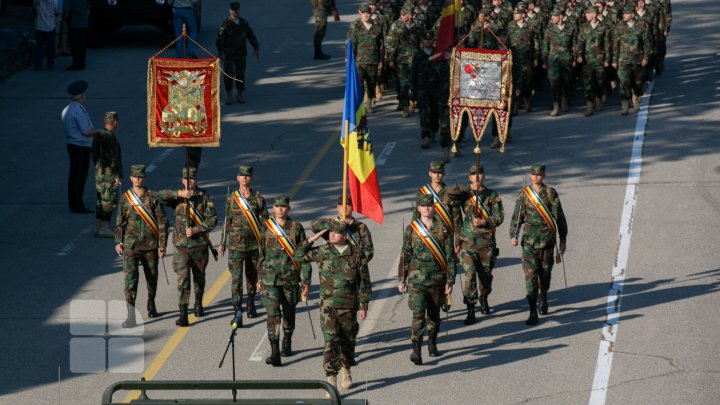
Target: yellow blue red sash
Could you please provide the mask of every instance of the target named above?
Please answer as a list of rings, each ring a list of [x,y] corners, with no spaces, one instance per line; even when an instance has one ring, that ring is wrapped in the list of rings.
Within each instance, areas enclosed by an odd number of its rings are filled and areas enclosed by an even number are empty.
[[[436,211],[438,215],[441,219],[452,232],[454,232],[453,222],[450,214],[446,206],[444,205],[439,197],[432,188],[429,183],[419,189],[423,194],[432,195],[434,200],[434,206]]]
[[[554,235],[556,234],[556,230],[555,221],[550,212],[537,193],[531,186],[526,186],[523,190],[526,196],[534,206],[540,215],[546,223]]]
[[[348,238],[349,243],[354,246],[359,247],[359,244],[356,238],[352,232],[350,231],[349,226],[346,230],[346,234]],[[338,215],[336,218],[338,221],[342,221],[342,217]]]
[[[149,227],[156,237],[159,238],[159,231],[158,222],[152,214],[142,202],[132,189],[130,189],[124,194],[133,207],[138,214]]]
[[[429,249],[444,272],[447,272],[447,260],[442,248],[427,229],[419,218],[411,222],[411,226],[426,246]]]
[[[478,193],[476,192],[471,192],[471,196],[470,199],[473,205],[477,207],[477,212],[481,215],[482,219],[486,219],[486,220],[490,217],[490,213],[489,209],[485,206],[482,200],[483,199],[478,198]]]
[[[233,196],[235,201],[241,209],[242,212],[250,226],[258,242],[261,243],[260,225],[257,217],[253,211],[251,206],[245,198],[239,191],[234,191]]]
[[[188,210],[190,217],[196,225],[202,225],[204,219],[201,213],[195,208],[194,204],[190,201],[188,201],[189,206],[189,210]]]
[[[266,219],[265,224],[276,237],[278,241],[288,255],[290,259],[298,270],[300,270],[300,266],[293,258],[295,247],[295,245],[286,234],[282,228],[277,222],[274,218],[271,218],[267,220]]]

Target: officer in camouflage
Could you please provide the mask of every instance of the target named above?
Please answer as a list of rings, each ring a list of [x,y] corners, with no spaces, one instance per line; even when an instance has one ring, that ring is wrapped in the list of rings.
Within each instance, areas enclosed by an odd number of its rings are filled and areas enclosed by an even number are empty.
[[[547,26],[544,39],[541,48],[543,67],[547,72],[551,95],[553,108],[549,115],[554,117],[559,115],[560,111],[566,111],[568,101],[573,91],[573,68],[575,64],[573,57],[573,48],[575,33],[570,24],[566,24],[563,20],[564,10],[556,5],[551,14],[551,19]]]
[[[138,265],[142,263],[148,290],[147,310],[149,318],[154,318],[158,316],[155,301],[158,277],[158,259],[164,256],[167,243],[167,221],[164,211],[157,198],[157,193],[149,190],[144,186],[145,176],[145,167],[141,165],[132,165],[130,172],[131,188],[121,197],[119,209],[116,217],[115,236],[115,250],[117,254],[122,256],[125,276],[125,296],[128,307],[128,315],[122,326],[127,329],[136,326],[135,305],[139,279],[139,272]]]
[[[299,301],[299,287],[301,272],[309,272],[309,264],[300,264],[293,259],[294,248],[306,239],[304,228],[300,222],[292,220],[288,215],[291,209],[289,196],[280,196],[275,199],[273,206],[273,217],[265,221],[260,247],[262,254],[258,263],[258,273],[259,281],[257,287],[261,294],[261,298],[267,314],[267,324],[268,336],[272,352],[265,362],[276,367],[282,365],[280,356],[286,357],[292,355],[292,337],[295,327],[296,306]],[[281,323],[281,316],[283,333],[282,354],[279,348],[279,342]]]
[[[97,195],[96,206],[96,224],[95,237],[111,238],[115,236],[109,228],[110,221],[118,202],[118,192],[123,175],[122,170],[121,147],[114,132],[118,124],[118,112],[106,112],[104,116],[104,127],[92,139],[92,156],[95,168],[95,182]]]
[[[348,224],[337,220],[321,220],[316,222],[322,229],[297,247],[294,255],[295,261],[308,263],[317,262],[319,275],[321,327],[324,338],[324,349],[323,366],[330,384],[336,386],[337,373],[342,368],[341,390],[346,391],[352,387],[351,368],[357,330],[357,320],[365,320],[371,295],[371,282],[367,264],[369,260],[359,246],[348,242]],[[309,294],[311,279],[311,269],[309,265],[303,273],[302,295],[306,300]],[[328,243],[318,247],[310,248],[320,236],[328,236]]]
[[[645,69],[648,64],[651,49],[648,34],[636,20],[635,10],[632,5],[628,5],[623,8],[622,22],[616,26],[613,37],[614,42],[612,54],[613,60],[612,65],[617,71],[617,75],[620,82],[621,115],[628,115],[629,102],[632,98],[633,110],[639,112],[640,104],[639,99],[642,94],[645,80]]]
[[[315,29],[314,34],[314,60],[326,60],[330,58],[330,56],[322,52],[322,42],[326,34],[327,26],[327,19],[329,15],[333,15],[335,21],[339,21],[340,17],[335,5],[335,0],[310,0],[313,7]]]
[[[224,83],[227,94],[225,103],[229,105],[233,103],[232,91],[234,81],[238,90],[237,99],[238,103],[244,103],[245,99],[243,95],[245,88],[245,75],[247,51],[246,43],[248,42],[252,45],[254,58],[259,59],[259,44],[249,23],[243,18],[239,16],[239,9],[240,7],[238,2],[230,2],[229,18],[223,21],[219,29],[216,41],[216,46],[218,50],[220,59],[223,63],[223,69],[227,75],[234,76],[234,79],[227,76],[224,77]]]
[[[268,219],[268,212],[265,199],[259,192],[251,188],[253,177],[253,168],[249,166],[239,166],[236,179],[240,188],[226,197],[226,213],[225,234],[222,241],[218,246],[218,251],[222,256],[227,248],[229,253],[228,264],[232,276],[231,289],[232,302],[235,313],[242,309],[243,287],[243,273],[244,271],[247,290],[247,318],[257,318],[255,304],[256,286],[258,281],[257,268],[259,258],[261,254],[259,247],[264,221]],[[256,236],[254,229],[258,231]]]
[[[532,164],[530,171],[531,185],[527,186],[519,193],[515,206],[509,231],[512,245],[517,247],[520,227],[524,226],[521,245],[523,250],[522,263],[525,274],[525,281],[530,314],[526,324],[533,325],[538,324],[538,300],[541,314],[546,315],[548,311],[547,294],[550,287],[551,275],[553,264],[553,251],[556,247],[556,240],[559,240],[558,252],[563,255],[566,249],[567,223],[558,194],[554,189],[544,184],[545,174],[545,164]]]
[[[597,19],[598,11],[596,7],[588,5],[585,10],[586,21],[580,28],[574,50],[577,64],[582,64],[584,92],[586,103],[585,116],[592,116],[594,111],[602,111],[604,94],[606,86],[605,79],[605,71],[609,66],[611,58],[611,28]]]
[[[460,245],[458,260],[466,275],[465,284],[463,292],[464,302],[467,306],[467,316],[464,322],[467,326],[476,322],[475,306],[478,301],[478,279],[480,283],[480,312],[486,315],[490,313],[488,297],[492,290],[493,270],[499,251],[496,246],[495,233],[504,220],[504,211],[501,198],[494,190],[487,188],[484,184],[485,175],[483,166],[472,165],[469,170],[468,177],[471,185],[458,185],[450,187],[448,193],[450,198],[457,204],[461,205],[465,216],[465,220],[459,233]]]
[[[182,183],[186,189],[178,190],[163,190],[158,193],[158,198],[162,204],[174,209],[174,232],[173,241],[175,252],[173,260],[173,268],[177,275],[178,302],[180,313],[176,325],[183,327],[189,326],[188,311],[191,277],[195,294],[194,313],[196,317],[204,317],[204,310],[202,302],[205,285],[205,270],[207,266],[209,257],[208,249],[211,245],[208,233],[217,225],[217,217],[214,203],[203,189],[196,187],[197,179],[197,169],[192,167],[182,169]]]
[[[452,293],[456,272],[456,261],[453,246],[453,236],[443,222],[434,217],[434,203],[432,195],[422,195],[416,199],[420,217],[407,226],[404,232],[400,263],[398,268],[399,290],[402,294],[409,290],[409,307],[413,314],[411,329],[413,351],[409,359],[416,365],[422,365],[421,347],[424,333],[427,331],[429,339],[428,348],[431,358],[441,355],[436,346],[440,323],[440,309],[448,295]]]
[[[371,11],[370,6],[366,3],[362,3],[359,8],[359,18],[354,21],[350,26],[348,30],[347,37],[351,42],[359,81],[365,90],[365,108],[367,113],[372,113],[374,107],[376,95],[376,83],[379,69],[382,69],[382,59],[385,53],[384,46],[384,38],[385,34],[384,27],[378,24],[373,23],[371,17]]]
[[[412,84],[412,63],[415,53],[418,49],[422,32],[421,28],[412,21],[412,7],[406,6],[401,10],[399,19],[393,22],[385,38],[385,43],[388,67],[395,72],[396,80],[396,88],[398,103],[398,109],[402,111],[402,117],[406,118],[410,116],[410,96],[409,92]]]

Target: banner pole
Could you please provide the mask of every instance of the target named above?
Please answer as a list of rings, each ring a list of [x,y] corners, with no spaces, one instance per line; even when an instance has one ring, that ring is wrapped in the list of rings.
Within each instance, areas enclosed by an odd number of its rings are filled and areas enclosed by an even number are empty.
[[[347,185],[348,171],[349,147],[349,121],[345,120],[343,124],[344,141],[343,166],[342,201],[343,206],[343,210],[341,214],[341,218],[343,222],[346,220],[345,210],[345,206],[347,203],[347,191],[348,183]]]

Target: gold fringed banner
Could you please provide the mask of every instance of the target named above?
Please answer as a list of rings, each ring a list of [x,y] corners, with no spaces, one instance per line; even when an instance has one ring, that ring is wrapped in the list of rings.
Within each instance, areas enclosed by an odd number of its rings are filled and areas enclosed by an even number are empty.
[[[219,146],[220,142],[220,86],[219,75],[220,69],[218,59],[188,59],[158,58],[154,57],[149,60],[148,65],[147,99],[148,143],[150,147],[199,146],[208,147]]]
[[[504,153],[504,145],[507,136],[512,89],[512,56],[508,50],[498,50],[459,48],[455,48],[451,60],[450,89],[450,117],[452,138],[455,143],[459,137],[462,116],[467,113],[474,137],[478,145],[490,120],[494,116],[498,127],[499,137],[501,144],[500,151]],[[476,153],[480,152],[478,146]]]

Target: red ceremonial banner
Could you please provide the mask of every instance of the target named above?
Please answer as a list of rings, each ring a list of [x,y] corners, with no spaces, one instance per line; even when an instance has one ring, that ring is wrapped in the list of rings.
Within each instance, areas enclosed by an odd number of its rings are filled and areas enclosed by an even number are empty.
[[[219,64],[218,59],[193,59],[151,58],[148,63],[147,103],[148,135],[149,147],[202,146],[219,146],[220,141]]]

